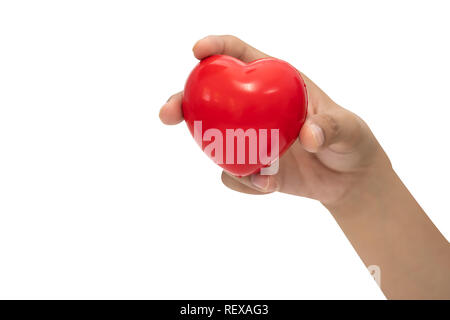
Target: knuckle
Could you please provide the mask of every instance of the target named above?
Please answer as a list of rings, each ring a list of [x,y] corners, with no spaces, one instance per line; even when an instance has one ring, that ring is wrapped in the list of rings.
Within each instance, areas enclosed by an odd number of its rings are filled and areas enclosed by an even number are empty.
[[[240,41],[241,40],[237,37],[233,35],[228,34],[221,36],[227,39],[232,42]]]
[[[329,139],[335,137],[339,135],[341,129],[336,120],[331,115],[325,114],[321,116],[322,120],[324,123],[324,127],[326,128],[324,133],[327,140],[327,138]]]

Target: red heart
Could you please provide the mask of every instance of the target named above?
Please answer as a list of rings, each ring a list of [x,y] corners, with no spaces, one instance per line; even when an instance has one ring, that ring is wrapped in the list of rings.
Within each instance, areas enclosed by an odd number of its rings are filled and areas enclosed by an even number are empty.
[[[245,176],[258,172],[282,155],[296,139],[305,120],[307,111],[307,98],[306,87],[300,73],[288,63],[274,58],[260,59],[247,64],[230,56],[214,55],[202,60],[193,70],[186,82],[182,104],[184,118],[191,133],[205,152],[225,170],[236,176]]]

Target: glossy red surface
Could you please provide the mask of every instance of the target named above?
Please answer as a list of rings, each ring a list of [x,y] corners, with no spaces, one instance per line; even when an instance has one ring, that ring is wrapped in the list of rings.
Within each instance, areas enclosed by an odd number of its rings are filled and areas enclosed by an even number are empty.
[[[216,129],[215,133],[221,132],[223,136],[223,163],[216,161],[223,169],[237,176],[246,176],[257,172],[269,163],[264,163],[258,158],[257,164],[249,161],[249,138],[245,146],[246,155],[244,163],[226,163],[226,129],[245,129],[254,128],[258,133],[260,129],[279,129],[279,153],[280,157],[297,138],[306,117],[307,107],[307,98],[306,87],[298,71],[288,63],[274,58],[259,59],[248,64],[229,56],[219,55],[214,55],[203,60],[194,68],[186,82],[182,105],[184,117],[190,132],[194,137],[194,121],[202,121],[201,138],[207,129]],[[215,140],[207,141],[203,139],[199,143],[204,151],[207,146]],[[267,141],[269,153],[272,149],[270,135]],[[273,160],[278,155],[272,155]]]

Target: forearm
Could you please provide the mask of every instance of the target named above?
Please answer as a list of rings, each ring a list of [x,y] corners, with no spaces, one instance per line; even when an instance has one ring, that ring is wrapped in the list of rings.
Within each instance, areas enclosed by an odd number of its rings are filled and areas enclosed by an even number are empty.
[[[450,299],[450,247],[448,242],[430,220],[391,168],[383,168],[368,174],[361,185],[356,186],[340,203],[326,206],[334,217],[366,266],[375,265],[379,267],[381,272],[381,288],[388,299]]]

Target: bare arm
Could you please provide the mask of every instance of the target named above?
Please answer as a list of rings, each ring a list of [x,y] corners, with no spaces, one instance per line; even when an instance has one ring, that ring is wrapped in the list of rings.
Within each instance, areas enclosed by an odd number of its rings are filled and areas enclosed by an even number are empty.
[[[328,208],[361,258],[367,266],[379,266],[381,273],[381,289],[389,299],[450,299],[450,245],[420,207],[395,173],[387,156],[365,122],[354,114],[338,105],[303,74],[308,93],[308,117],[300,132],[299,138],[280,159],[280,170],[276,175],[266,176],[255,174],[249,177],[238,178],[224,172],[222,176],[223,183],[231,189],[248,194],[264,194],[274,192],[282,192],[318,200]],[[197,42],[193,49],[196,58],[201,59],[213,54],[226,54],[248,62],[268,56],[233,36],[209,36]],[[160,110],[160,118],[166,124],[172,125],[183,121],[181,104],[183,92],[172,96]]]
[[[386,297],[392,299],[450,299],[450,248],[448,242],[431,221],[403,184],[394,171],[387,167],[369,173],[360,186],[356,187],[342,200],[338,203],[326,206],[332,214],[360,257],[367,266],[375,265],[379,267],[381,288]]]

